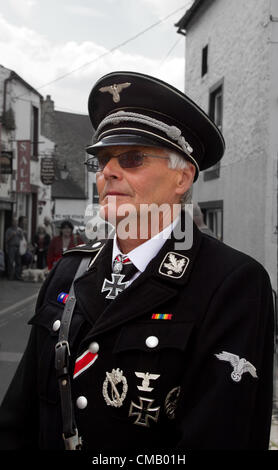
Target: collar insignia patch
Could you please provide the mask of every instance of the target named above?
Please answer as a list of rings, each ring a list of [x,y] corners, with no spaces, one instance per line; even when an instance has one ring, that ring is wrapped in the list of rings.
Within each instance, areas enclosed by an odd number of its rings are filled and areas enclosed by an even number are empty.
[[[159,273],[172,278],[181,278],[183,275],[189,263],[189,259],[185,256],[179,254],[179,253],[170,252],[168,253],[167,253],[162,262],[159,268]]]
[[[221,351],[223,352],[215,355],[219,360],[226,361],[230,363],[233,368],[231,375],[232,380],[236,382],[240,382],[243,374],[247,372],[249,372],[254,378],[258,378],[256,371],[256,368],[249,362],[244,358],[241,358],[237,355],[225,351]]]

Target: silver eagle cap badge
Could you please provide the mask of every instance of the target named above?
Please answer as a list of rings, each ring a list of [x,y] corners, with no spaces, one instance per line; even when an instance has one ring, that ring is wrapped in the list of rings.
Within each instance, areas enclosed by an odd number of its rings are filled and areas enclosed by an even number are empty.
[[[254,378],[258,378],[257,374],[256,369],[251,363],[244,358],[241,358],[237,355],[224,351],[220,353],[215,355],[219,360],[226,361],[230,363],[233,368],[233,370],[231,374],[231,378],[236,382],[240,382],[243,374],[247,372],[249,372]]]
[[[122,90],[130,86],[132,84],[128,82],[125,82],[125,83],[109,85],[109,86],[102,87],[98,90],[101,92],[108,92],[112,95],[113,99],[114,102],[117,103],[120,101],[120,94]]]

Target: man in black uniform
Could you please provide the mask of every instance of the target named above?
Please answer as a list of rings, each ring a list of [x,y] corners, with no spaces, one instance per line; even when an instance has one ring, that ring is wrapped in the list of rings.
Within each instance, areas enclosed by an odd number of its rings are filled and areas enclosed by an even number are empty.
[[[156,78],[130,72],[114,72],[103,77],[96,83],[89,97],[89,115],[96,131],[92,145],[87,150],[90,156],[87,162],[88,169],[96,171],[101,216],[116,226],[115,237],[106,241],[99,241],[69,250],[50,273],[40,292],[35,314],[31,320],[32,330],[27,348],[2,405],[0,417],[1,448],[82,449],[268,449],[272,402],[273,311],[270,281],[265,269],[253,259],[200,232],[195,225],[191,225],[187,210],[179,210],[199,172],[215,164],[224,154],[224,140],[219,130],[202,110],[184,94]],[[156,224],[151,223],[148,211],[150,203],[157,208],[167,207],[163,214],[156,210]],[[128,224],[124,224],[128,212]]]

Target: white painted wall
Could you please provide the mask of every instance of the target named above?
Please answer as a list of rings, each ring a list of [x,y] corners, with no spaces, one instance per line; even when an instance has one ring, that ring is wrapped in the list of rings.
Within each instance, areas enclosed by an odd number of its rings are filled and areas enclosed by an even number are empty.
[[[224,199],[224,242],[252,256],[263,264],[270,274],[277,289],[277,251],[273,233],[277,220],[275,178],[274,174],[277,156],[277,102],[278,64],[277,45],[271,45],[271,38],[277,37],[277,23],[273,24],[269,21],[271,2],[277,11],[277,1],[273,0],[214,0],[202,15],[197,15],[187,30],[186,47],[186,79],[185,92],[207,112],[209,101],[209,89],[220,80],[224,78],[224,103],[223,132],[226,142],[226,151],[221,163],[220,178],[204,182],[202,175],[194,186],[194,200],[201,202]],[[202,49],[207,43],[209,47],[208,62],[209,72],[201,79],[201,59]]]

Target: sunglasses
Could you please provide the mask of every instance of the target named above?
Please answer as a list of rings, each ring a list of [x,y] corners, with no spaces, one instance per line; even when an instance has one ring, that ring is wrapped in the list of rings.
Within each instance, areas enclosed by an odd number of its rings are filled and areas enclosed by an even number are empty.
[[[133,150],[121,154],[116,156],[118,160],[120,167],[125,169],[136,168],[142,166],[145,158],[151,157],[152,158],[169,159],[169,157],[163,156],[154,155],[146,154],[140,151],[133,151]],[[116,158],[109,155],[103,155],[101,156],[95,156],[90,158],[84,163],[87,167],[87,171],[96,173],[104,170],[105,166],[107,165],[111,158]]]

